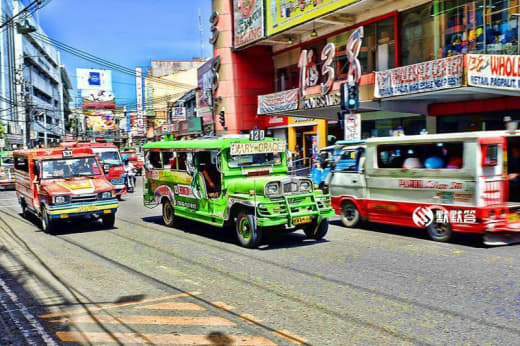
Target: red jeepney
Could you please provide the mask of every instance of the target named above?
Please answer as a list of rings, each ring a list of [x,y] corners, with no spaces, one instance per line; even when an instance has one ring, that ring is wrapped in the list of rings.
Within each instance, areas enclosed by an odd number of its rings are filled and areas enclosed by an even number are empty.
[[[62,144],[70,148],[90,148],[97,156],[104,169],[105,176],[114,187],[118,198],[119,199],[127,193],[126,188],[124,174],[125,172],[123,163],[117,146],[112,143],[90,142],[76,142],[74,143],[66,143]]]
[[[93,151],[88,148],[79,148],[71,150],[67,148],[42,148],[38,149],[14,151],[14,167],[16,179],[16,192],[25,218],[30,213],[40,218],[43,231],[50,232],[56,227],[56,221],[82,217],[92,217],[96,219],[101,219],[106,227],[113,227],[118,204],[113,186],[105,178],[102,167]]]

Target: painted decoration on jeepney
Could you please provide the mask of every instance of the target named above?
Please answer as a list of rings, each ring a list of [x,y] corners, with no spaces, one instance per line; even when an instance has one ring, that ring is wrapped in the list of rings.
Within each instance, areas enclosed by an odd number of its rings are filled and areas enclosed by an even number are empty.
[[[237,48],[254,42],[264,37],[264,0],[233,0],[234,10],[234,47]]]
[[[192,187],[190,185],[186,185],[178,184],[174,186],[174,189],[175,195],[180,195],[178,196],[186,197],[195,198],[195,195],[193,193]]]
[[[268,0],[266,3],[266,31],[269,36],[286,30],[295,26],[309,21],[313,19],[327,14],[358,1],[359,0],[302,0],[298,1],[290,0]]]
[[[171,189],[168,185],[161,185],[155,189],[154,193],[155,201],[160,204],[163,197],[168,197],[169,201],[174,201],[174,195]]]
[[[255,142],[235,143],[231,143],[230,148],[230,156],[242,155],[246,155],[267,153],[271,153],[284,152],[286,148],[286,141],[273,141],[271,142]]]
[[[520,56],[516,55],[501,55],[467,54],[467,78],[469,86],[482,87],[497,89],[516,90],[520,90]]]
[[[258,105],[257,114],[268,114],[281,112],[298,109],[298,96],[299,88],[263,95],[258,95]]]
[[[375,84],[374,97],[380,98],[426,92],[458,87],[462,86],[462,82],[464,55],[455,56],[396,68],[384,71],[376,72],[376,79]]]

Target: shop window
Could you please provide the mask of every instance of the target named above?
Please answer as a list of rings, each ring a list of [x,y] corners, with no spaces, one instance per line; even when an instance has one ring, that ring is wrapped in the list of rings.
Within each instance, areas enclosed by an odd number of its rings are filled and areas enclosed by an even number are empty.
[[[402,65],[409,65],[431,60],[435,59],[434,48],[434,19],[432,16],[432,2],[401,13],[401,59]]]
[[[463,166],[463,142],[451,142],[449,143],[437,142],[435,143],[430,143],[411,145],[381,145],[377,147],[378,168],[413,169],[461,169]]]
[[[358,58],[360,62],[363,73],[370,73],[374,71],[386,70],[395,67],[395,51],[394,28],[394,18],[392,17],[370,24],[364,26],[364,36]],[[349,65],[346,55],[346,48],[345,43],[353,30],[331,38],[327,41],[336,43],[336,72],[339,79],[346,79]]]

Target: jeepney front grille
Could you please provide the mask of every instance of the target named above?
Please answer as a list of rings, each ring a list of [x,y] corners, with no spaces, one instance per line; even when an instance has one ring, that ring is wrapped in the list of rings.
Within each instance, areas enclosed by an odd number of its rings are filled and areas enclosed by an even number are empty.
[[[71,197],[71,201],[72,203],[85,202],[89,202],[96,201],[97,199],[97,194],[84,194],[80,195],[74,196]]]

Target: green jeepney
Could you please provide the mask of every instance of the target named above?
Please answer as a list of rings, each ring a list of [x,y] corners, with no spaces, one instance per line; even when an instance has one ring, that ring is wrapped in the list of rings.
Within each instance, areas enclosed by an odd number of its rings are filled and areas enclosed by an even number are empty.
[[[333,216],[334,212],[330,205],[330,196],[315,188],[309,178],[288,175],[285,141],[269,138],[259,141],[251,141],[246,138],[205,138],[196,140],[152,142],[145,145],[145,169],[144,202],[148,207],[161,205],[164,223],[169,226],[173,226],[179,217],[198,221],[220,227],[233,226],[241,245],[251,248],[259,246],[264,231],[294,231],[302,229],[309,238],[320,239],[328,232],[328,217]]]

